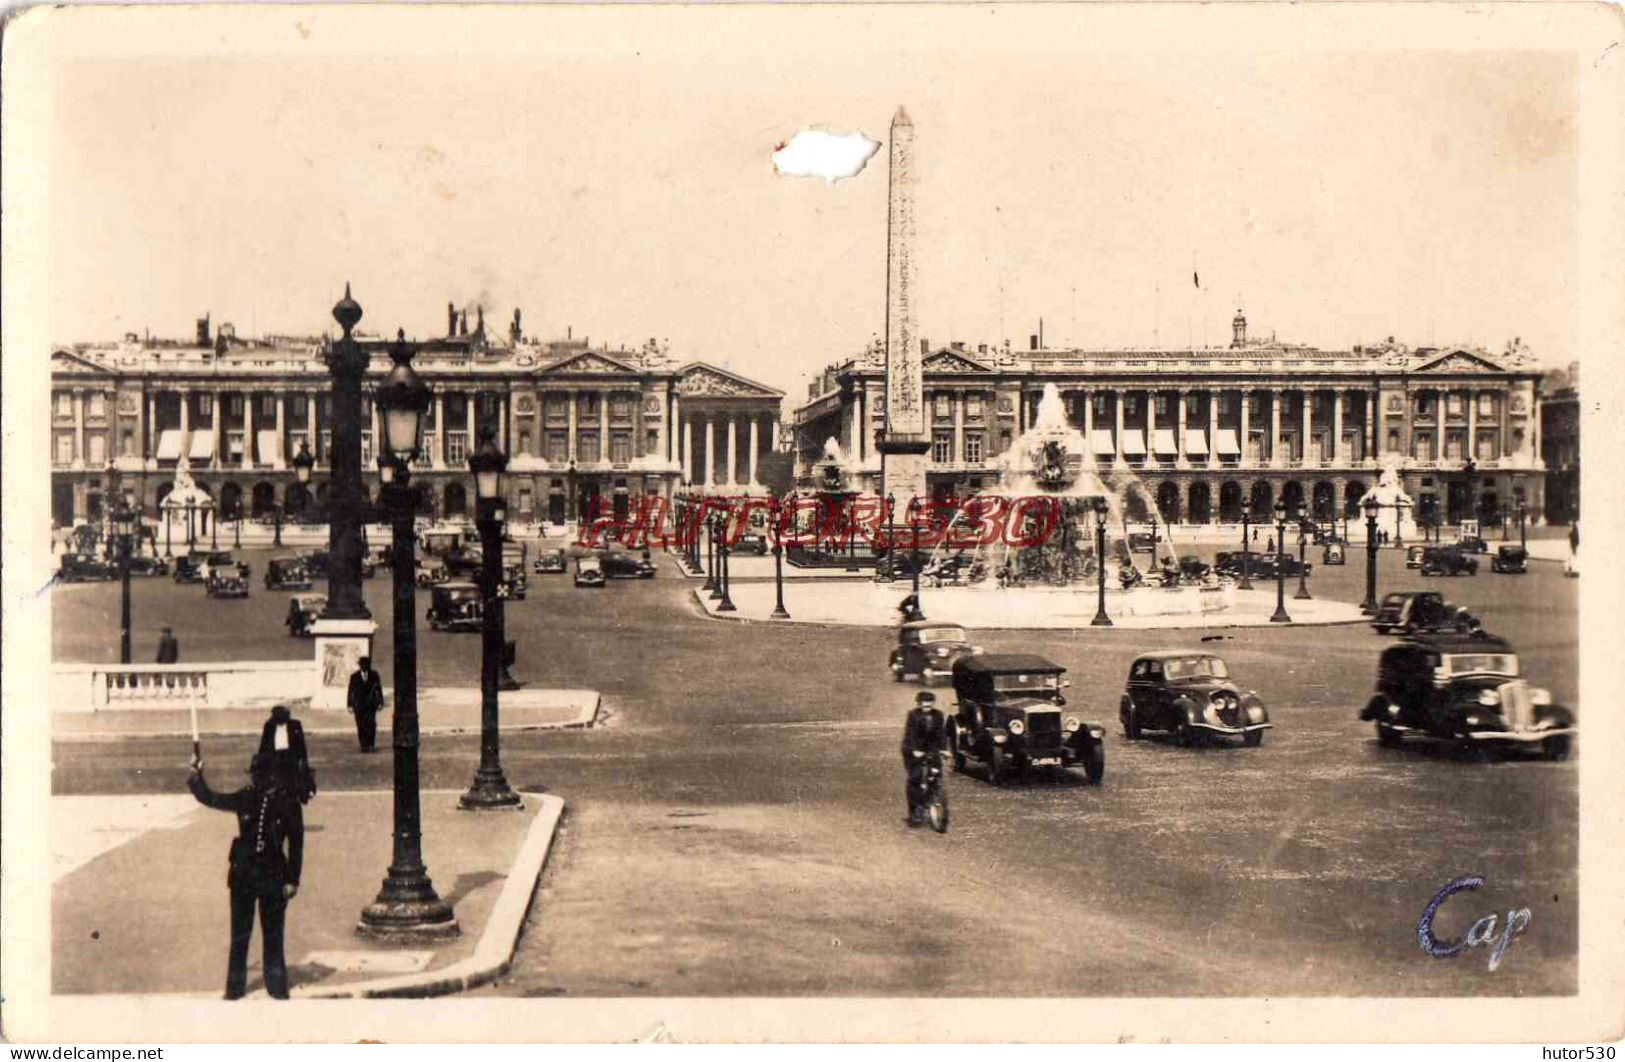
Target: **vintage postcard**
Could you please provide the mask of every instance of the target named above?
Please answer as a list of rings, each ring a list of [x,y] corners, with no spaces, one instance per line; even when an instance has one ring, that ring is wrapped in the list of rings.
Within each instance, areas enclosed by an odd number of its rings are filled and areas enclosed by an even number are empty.
[[[1615,1041],[1621,1036],[1620,723],[1612,690],[1621,510],[1617,459],[1624,247],[1619,11],[1602,5],[993,4],[71,7],[17,12],[4,35],[4,1035],[19,1042],[405,1041]]]

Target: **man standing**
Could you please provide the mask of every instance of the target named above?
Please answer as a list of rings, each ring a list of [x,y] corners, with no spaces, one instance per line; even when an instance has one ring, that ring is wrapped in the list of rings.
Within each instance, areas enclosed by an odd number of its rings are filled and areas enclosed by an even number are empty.
[[[918,803],[918,785],[932,757],[940,758],[945,746],[945,720],[941,712],[935,707],[935,694],[928,691],[917,692],[915,705],[907,715],[901,749],[906,775],[907,824],[912,828],[922,825],[921,809]]]
[[[359,669],[350,676],[347,698],[348,709],[355,717],[358,741],[362,752],[374,752],[376,729],[376,714],[382,707],[384,701],[380,677],[371,667],[370,657],[364,656],[359,659]]]
[[[315,795],[316,789],[313,772],[310,768],[302,724],[291,716],[290,710],[284,703],[272,707],[271,716],[264,725],[258,752],[272,757],[286,786],[292,789],[303,804]]]
[[[299,801],[281,782],[272,756],[256,753],[249,768],[250,786],[231,793],[217,793],[209,788],[203,776],[203,761],[194,754],[187,786],[199,802],[213,809],[235,812],[240,832],[231,845],[227,880],[230,898],[230,945],[225,998],[230,1001],[241,998],[245,991],[247,954],[257,906],[262,934],[264,984],[270,997],[288,999],[287,971],[284,953],[284,929],[287,902],[297,894],[302,867],[303,823]]]
[[[174,636],[171,628],[166,626],[162,630],[157,650],[156,663],[161,664],[173,664],[178,662],[178,642]]]

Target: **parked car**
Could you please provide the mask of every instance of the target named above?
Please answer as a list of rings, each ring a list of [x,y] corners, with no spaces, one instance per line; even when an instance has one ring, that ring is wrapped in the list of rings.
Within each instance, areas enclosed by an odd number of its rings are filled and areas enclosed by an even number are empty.
[[[91,553],[66,553],[60,558],[57,580],[61,582],[104,581],[118,578],[120,573],[117,564],[102,559]]]
[[[417,586],[426,588],[446,582],[451,578],[450,573],[437,557],[420,558],[415,561],[415,581]]]
[[[499,595],[505,599],[521,600],[525,599],[528,583],[528,579],[522,563],[504,565],[502,579],[498,586]]]
[[[601,588],[606,585],[606,578],[601,560],[595,556],[583,556],[576,559],[575,571],[573,580],[575,587],[594,587]]]
[[[947,725],[948,745],[955,771],[963,771],[971,758],[983,763],[990,783],[1000,785],[1011,773],[1031,767],[1082,767],[1090,783],[1100,783],[1105,770],[1104,729],[1063,711],[1066,701],[1063,695],[1065,668],[1039,656],[1027,654],[976,654],[961,656],[953,666],[952,677],[957,706]]]
[[[901,682],[912,674],[925,683],[951,676],[954,663],[962,657],[981,653],[981,647],[972,645],[965,629],[957,624],[926,620],[904,623],[898,629],[898,644],[891,652],[888,663],[895,680]]]
[[[426,617],[432,630],[464,632],[483,630],[483,602],[479,587],[474,582],[463,580],[454,580],[434,586],[431,592],[431,604]]]
[[[1408,633],[1468,630],[1474,621],[1467,609],[1446,601],[1441,593],[1431,591],[1398,591],[1384,596],[1370,625],[1379,633],[1401,632]]]
[[[933,568],[932,551],[928,549],[912,550],[905,547],[894,547],[885,549],[877,555],[875,562],[875,575],[878,580],[911,579],[917,569],[923,574]]]
[[[1207,578],[1213,571],[1213,567],[1196,555],[1185,555],[1178,558],[1178,566],[1181,576],[1187,580],[1198,580]]]
[[[1242,690],[1232,679],[1226,660],[1212,653],[1189,650],[1166,650],[1142,654],[1131,666],[1120,706],[1120,717],[1126,738],[1137,741],[1147,729],[1173,734],[1181,745],[1191,746],[1201,735],[1241,736],[1245,745],[1255,747],[1262,743],[1265,730],[1272,727],[1266,707],[1255,690]]]
[[[330,577],[331,558],[330,551],[325,549],[317,549],[298,554],[298,559],[302,561],[310,578],[315,579],[326,579]],[[361,578],[373,578],[376,573],[375,562],[364,551],[361,559],[360,572]]]
[[[164,576],[169,574],[170,568],[168,561],[161,556],[151,555],[138,555],[130,558],[130,571],[132,575],[143,576]]]
[[[1406,558],[1406,567],[1409,569],[1419,569],[1422,565],[1423,557],[1427,548],[1420,545],[1413,545],[1407,549]]]
[[[459,545],[444,549],[439,556],[453,577],[475,576],[483,566],[483,551],[473,546]]]
[[[1273,553],[1251,554],[1250,565],[1250,577],[1255,580],[1259,579],[1270,580],[1282,577],[1289,578],[1297,578],[1301,570],[1305,575],[1312,573],[1312,564],[1301,563],[1295,555],[1289,553],[1278,556]],[[1239,555],[1231,555],[1238,562],[1236,570],[1239,574]]]
[[[651,561],[637,554],[620,551],[608,551],[601,556],[602,570],[605,576],[611,578],[640,578],[645,579],[654,578],[657,570]]]
[[[568,567],[566,554],[563,549],[555,548],[539,550],[538,555],[533,565],[533,570],[540,574],[564,573]]]
[[[206,595],[215,598],[245,598],[249,596],[250,565],[242,563],[234,563],[211,566],[206,586]]]
[[[1127,539],[1129,552],[1154,552],[1160,536],[1156,536],[1148,532],[1131,532]]]
[[[266,572],[263,578],[264,587],[269,590],[310,590],[313,584],[308,572],[298,557],[276,557],[268,560]]]
[[[174,573],[173,577],[177,584],[198,583],[203,581],[203,576],[201,570],[204,559],[203,554],[179,556],[175,558]]]
[[[1425,548],[1420,568],[1421,575],[1465,575],[1472,576],[1476,575],[1478,566],[1477,560],[1456,547],[1442,546]]]
[[[1340,543],[1327,543],[1324,548],[1322,554],[1322,565],[1346,565],[1346,553],[1345,546]]]
[[[1450,634],[1415,638],[1386,649],[1380,657],[1376,692],[1360,714],[1361,720],[1375,723],[1378,742],[1393,747],[1410,735],[1460,742],[1536,747],[1550,759],[1566,758],[1577,730],[1573,711],[1553,703],[1548,690],[1532,687],[1521,676],[1518,655],[1506,641],[1485,634]]]
[[[291,636],[311,636],[311,625],[325,607],[327,599],[325,595],[315,594],[296,594],[289,599],[289,611],[285,621]]]
[[[1503,544],[1499,546],[1491,561],[1491,571],[1497,573],[1527,573],[1527,551],[1521,546]]]
[[[1488,552],[1488,543],[1480,536],[1464,536],[1459,539],[1456,545],[1458,549],[1468,553],[1481,554]]]
[[[752,532],[741,535],[736,543],[729,548],[731,553],[765,555],[769,552],[769,545],[766,535],[759,533]]]

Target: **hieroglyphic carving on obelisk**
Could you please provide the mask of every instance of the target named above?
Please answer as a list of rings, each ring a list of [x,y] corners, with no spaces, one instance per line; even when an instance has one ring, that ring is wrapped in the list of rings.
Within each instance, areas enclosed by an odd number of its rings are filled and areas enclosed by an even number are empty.
[[[879,446],[885,457],[882,493],[894,496],[899,507],[926,494],[925,454],[931,444],[925,430],[921,354],[918,343],[915,317],[914,208],[914,126],[901,105],[892,120],[889,156],[887,311],[885,367],[885,431]]]

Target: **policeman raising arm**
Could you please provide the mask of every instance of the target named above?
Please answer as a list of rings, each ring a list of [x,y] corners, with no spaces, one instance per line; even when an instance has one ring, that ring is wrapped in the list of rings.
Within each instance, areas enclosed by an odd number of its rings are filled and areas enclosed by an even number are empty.
[[[945,748],[945,718],[935,705],[935,693],[921,690],[916,696],[916,702],[906,718],[901,750],[906,776],[905,783],[908,812],[907,821],[911,828],[923,825],[922,810],[917,802],[919,785],[922,776],[933,759],[939,760]]]

